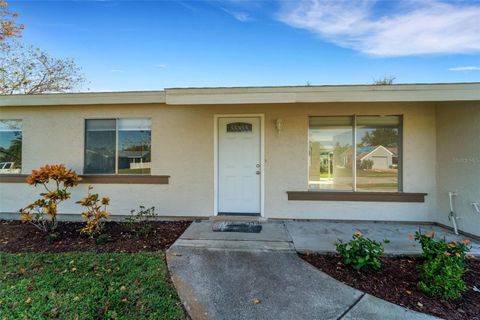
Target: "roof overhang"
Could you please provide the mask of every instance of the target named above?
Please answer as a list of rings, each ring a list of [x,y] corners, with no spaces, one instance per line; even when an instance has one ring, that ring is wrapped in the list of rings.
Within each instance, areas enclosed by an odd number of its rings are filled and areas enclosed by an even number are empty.
[[[96,92],[74,93],[55,93],[31,95],[8,95],[0,96],[0,106],[44,106],[67,105],[105,105],[128,104],[140,104],[165,103],[165,91],[139,91],[137,92]]]
[[[463,84],[424,84],[378,85],[311,86],[293,87],[262,87],[240,88],[206,88],[166,89],[166,103],[170,105],[215,104],[250,104],[273,103],[315,103],[338,102],[412,102],[461,101],[480,101],[480,83],[467,83]]]
[[[315,86],[253,87],[221,88],[169,88],[161,91],[69,93],[0,96],[0,106],[45,106],[62,105],[135,104],[199,105],[226,104],[267,104],[290,103],[316,103],[339,102],[433,102],[456,101],[480,101],[480,83],[447,83],[445,84],[405,84],[383,85],[337,85]]]

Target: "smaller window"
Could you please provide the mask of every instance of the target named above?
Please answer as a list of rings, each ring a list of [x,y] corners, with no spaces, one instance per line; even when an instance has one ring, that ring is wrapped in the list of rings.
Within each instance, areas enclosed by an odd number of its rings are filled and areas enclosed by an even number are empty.
[[[22,120],[0,120],[0,174],[11,173],[21,173],[22,157]]]
[[[88,174],[150,174],[151,168],[151,119],[93,119],[91,120],[86,120],[85,147],[85,163],[84,172]]]

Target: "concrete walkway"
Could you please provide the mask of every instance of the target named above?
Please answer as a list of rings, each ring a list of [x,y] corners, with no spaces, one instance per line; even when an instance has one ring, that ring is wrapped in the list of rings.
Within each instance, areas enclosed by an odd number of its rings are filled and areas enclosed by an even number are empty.
[[[176,243],[167,252],[167,262],[173,282],[183,303],[192,319],[363,319],[436,319],[430,316],[409,310],[374,297],[352,288],[330,277],[299,258],[293,249],[293,242],[283,222],[270,222],[263,224],[262,233],[216,233],[210,231],[211,222],[205,221],[198,223],[193,223]]]
[[[445,238],[448,241],[456,240],[462,242],[465,238],[471,241],[472,249],[470,253],[475,255],[480,256],[480,242],[462,235],[456,235],[449,230],[441,227],[430,224],[423,224],[392,222],[369,222],[321,221],[285,221],[285,225],[292,239],[295,249],[300,252],[309,252],[328,253],[335,252],[335,243],[338,238],[348,242],[355,231],[360,231],[365,237],[379,241],[387,239],[391,242],[385,245],[385,254],[390,255],[420,255],[422,251],[419,243],[411,240],[407,237],[420,229],[423,233],[434,231],[436,240]]]

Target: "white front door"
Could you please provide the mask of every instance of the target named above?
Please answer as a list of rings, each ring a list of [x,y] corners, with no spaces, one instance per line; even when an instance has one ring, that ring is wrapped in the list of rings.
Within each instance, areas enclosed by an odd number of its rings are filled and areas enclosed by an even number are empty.
[[[259,117],[219,117],[218,123],[218,213],[260,214],[261,209],[261,122]]]

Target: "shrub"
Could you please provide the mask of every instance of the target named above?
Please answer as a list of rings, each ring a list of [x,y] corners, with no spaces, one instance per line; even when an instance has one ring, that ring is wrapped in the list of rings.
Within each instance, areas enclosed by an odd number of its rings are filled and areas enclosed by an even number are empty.
[[[45,233],[49,233],[53,232],[57,229],[58,223],[57,216],[59,203],[70,198],[71,194],[68,190],[78,184],[81,179],[78,176],[75,171],[66,168],[63,164],[58,165],[46,165],[37,170],[33,170],[30,176],[27,177],[27,184],[35,186],[42,185],[46,191],[45,193],[40,193],[41,198],[26,207],[19,210],[23,222],[30,223]]]
[[[373,160],[369,159],[366,159],[362,161],[360,165],[360,169],[363,170],[371,170],[373,168],[373,164],[374,164]]]
[[[422,255],[425,259],[424,263],[421,267],[421,274],[418,286],[422,291],[433,296],[439,296],[445,299],[456,299],[460,297],[462,292],[466,291],[467,287],[462,277],[466,271],[466,265],[467,253],[471,248],[467,239],[461,242],[456,241],[448,242],[445,239],[441,240],[434,240],[434,233],[427,234],[423,234],[419,231],[410,237],[421,243]]]
[[[451,256],[445,255],[441,255],[426,261],[421,267],[421,280],[419,281],[418,286],[422,291],[432,296],[439,296],[445,299],[456,299],[460,297],[462,292],[466,291],[467,287],[462,277],[466,271],[464,266],[455,261]]]
[[[108,197],[104,197],[99,201],[99,195],[94,193],[89,192],[93,189],[90,185],[89,187],[87,196],[76,202],[84,207],[85,207],[86,211],[80,215],[81,217],[87,220],[85,225],[80,231],[81,233],[86,234],[92,237],[97,237],[103,233],[104,229],[104,225],[107,219],[110,214],[107,210],[107,207],[109,204],[110,199]]]
[[[319,169],[320,167],[320,171],[321,175],[323,173],[328,173],[332,171],[328,169],[331,169],[329,168],[329,164],[321,163]]]
[[[434,238],[434,233],[423,234],[419,231],[414,234],[413,238],[421,244],[422,250],[422,256],[428,261],[432,260],[440,256],[449,256],[460,264],[464,265],[467,257],[467,252],[469,252],[471,248],[469,240],[465,240],[461,242],[456,241],[448,242],[444,239],[436,240]]]
[[[134,234],[135,236],[139,238],[148,236],[152,231],[153,229],[151,222],[153,220],[158,216],[155,212],[155,207],[147,208],[143,206],[139,206],[139,211],[131,210],[130,216],[126,218],[126,225],[130,232]]]
[[[356,231],[349,242],[345,243],[340,239],[337,240],[336,249],[343,258],[345,265],[351,265],[355,270],[359,270],[363,271],[369,269],[378,270],[381,266],[381,262],[380,258],[384,252],[383,243],[387,243],[390,241],[386,240],[379,242],[366,238],[358,231]]]
[[[110,236],[108,234],[102,233],[103,234],[99,234],[95,239],[95,244],[100,245],[102,245],[108,243],[110,240]]]

